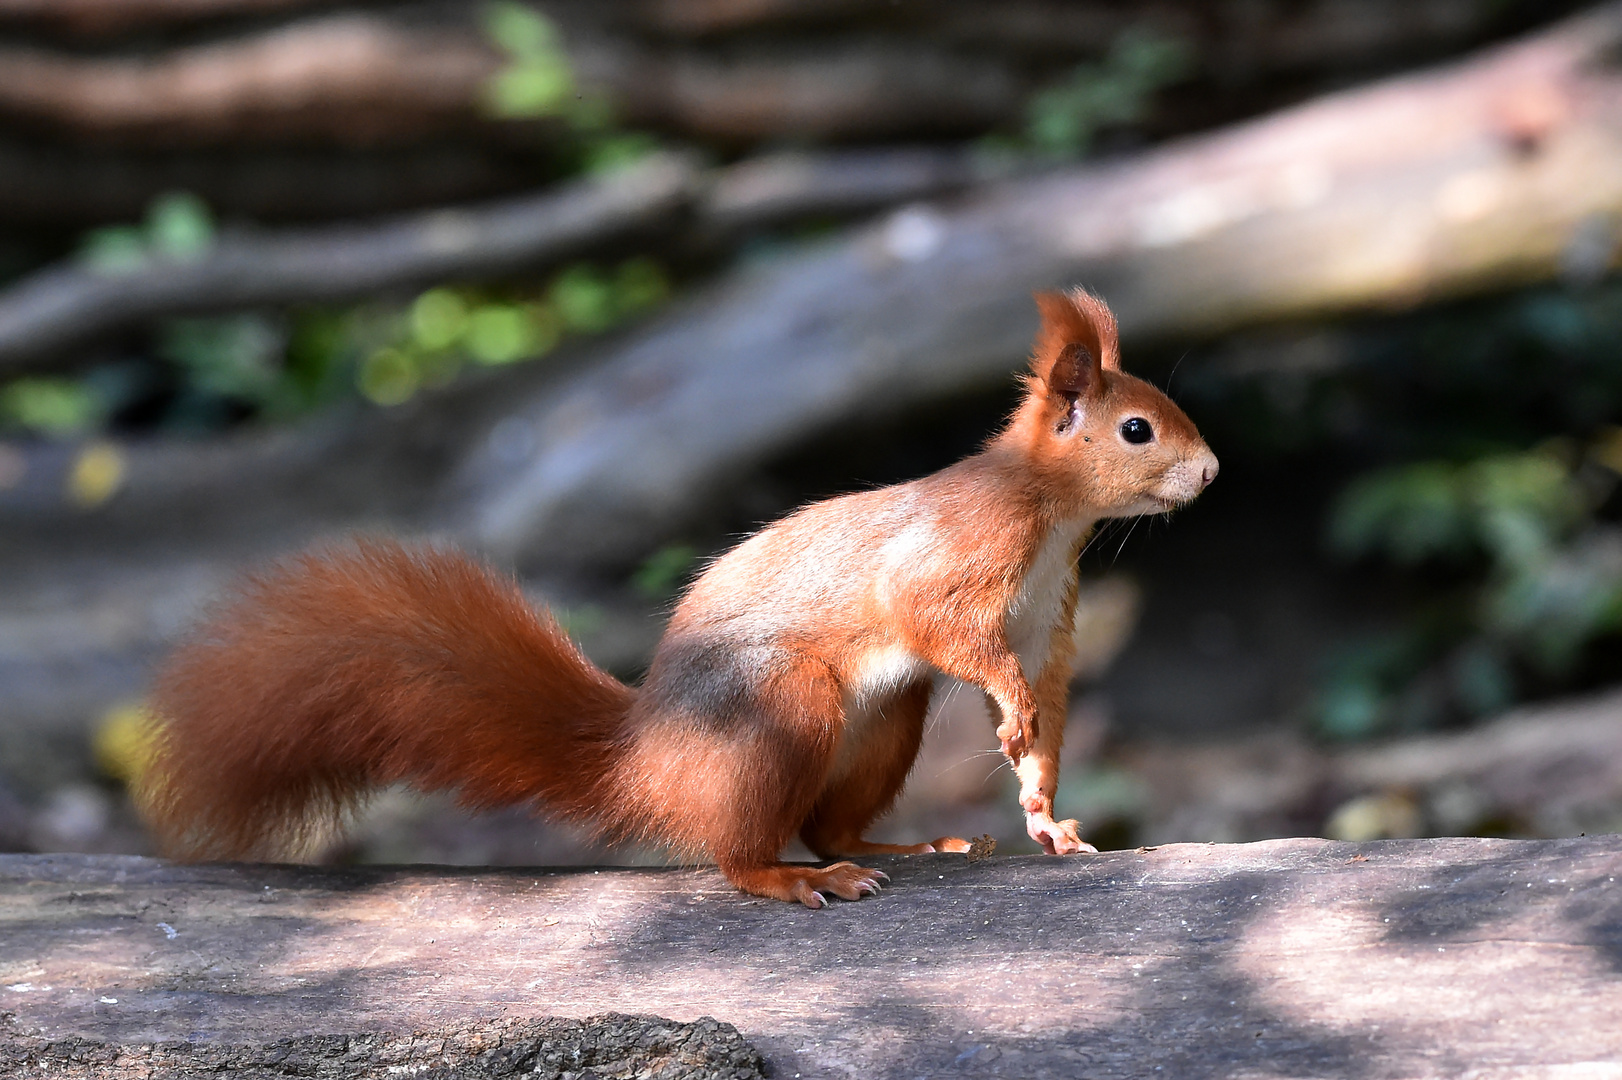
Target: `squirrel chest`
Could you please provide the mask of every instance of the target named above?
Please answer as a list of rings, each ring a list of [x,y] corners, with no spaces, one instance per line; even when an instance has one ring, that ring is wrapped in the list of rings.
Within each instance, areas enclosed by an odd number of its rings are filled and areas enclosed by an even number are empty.
[[[1073,618],[1072,604],[1078,576],[1077,562],[1082,545],[1095,523],[1090,519],[1074,519],[1057,525],[1040,545],[1007,614],[1006,631],[1009,643],[1019,658],[1026,679],[1034,683],[1051,652],[1053,631]]]
[[[1016,592],[1011,596],[1004,613],[1005,634],[1028,680],[1034,682],[1051,654],[1054,632],[1071,619],[1079,549],[1094,523],[1091,519],[1077,519],[1059,523],[1041,540]],[[864,739],[864,728],[882,719],[884,702],[892,695],[932,672],[929,664],[900,644],[888,644],[861,651],[847,673],[844,700],[846,728],[842,741],[841,758],[853,752]],[[914,539],[908,546],[919,547]]]

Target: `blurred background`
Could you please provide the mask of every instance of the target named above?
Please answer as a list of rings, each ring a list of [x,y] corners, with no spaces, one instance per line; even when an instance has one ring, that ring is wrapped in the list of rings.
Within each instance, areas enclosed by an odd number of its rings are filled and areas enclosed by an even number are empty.
[[[1118,310],[1128,369],[1169,389],[1223,460],[1221,482],[1175,517],[1109,523],[1084,554],[1077,671],[1059,809],[1101,847],[1280,836],[1569,835],[1622,829],[1622,282],[1613,273],[1622,231],[1622,5],[1520,0],[535,0],[0,0],[0,850],[150,852],[124,790],[145,762],[143,689],[152,667],[237,574],[311,542],[360,530],[459,543],[516,572],[602,665],[637,679],[675,596],[705,559],[805,500],[922,475],[973,450],[1007,415],[1036,319],[1031,290],[1086,284]],[[924,755],[884,836],[995,835],[1009,852],[1031,850],[979,694],[942,684]],[[394,791],[379,798],[335,860],[519,863],[625,860],[517,812],[480,817]]]

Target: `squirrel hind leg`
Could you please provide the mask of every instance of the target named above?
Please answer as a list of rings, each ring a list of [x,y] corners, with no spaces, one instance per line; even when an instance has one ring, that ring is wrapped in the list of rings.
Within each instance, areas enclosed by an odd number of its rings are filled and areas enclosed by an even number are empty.
[[[888,877],[881,871],[862,867],[849,862],[841,862],[825,868],[799,866],[781,863],[760,867],[723,869],[728,879],[745,892],[777,900],[801,903],[813,909],[824,907],[830,894],[849,901],[855,901],[869,895],[877,894]]]
[[[941,837],[930,843],[894,844],[865,840],[864,832],[893,805],[919,752],[933,684],[927,679],[919,679],[864,710],[865,716],[852,717],[845,736],[854,744],[841,750],[840,761],[845,764],[830,775],[801,831],[802,841],[823,859],[880,854],[918,854],[941,851],[964,852],[969,849],[968,841],[955,837]]]

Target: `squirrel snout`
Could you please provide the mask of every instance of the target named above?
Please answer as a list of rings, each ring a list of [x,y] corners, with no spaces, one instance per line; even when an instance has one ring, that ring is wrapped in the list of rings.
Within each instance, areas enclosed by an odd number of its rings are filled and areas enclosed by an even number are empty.
[[[1198,463],[1201,469],[1201,483],[1202,489],[1210,484],[1216,477],[1219,471],[1219,461],[1208,452],[1203,461]]]

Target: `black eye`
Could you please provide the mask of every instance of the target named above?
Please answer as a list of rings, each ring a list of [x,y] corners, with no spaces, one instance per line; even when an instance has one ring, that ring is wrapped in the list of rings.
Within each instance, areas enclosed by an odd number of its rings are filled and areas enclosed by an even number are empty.
[[[1135,417],[1125,421],[1121,426],[1120,434],[1128,443],[1141,444],[1151,441],[1155,436],[1152,427],[1148,421],[1140,417]]]

